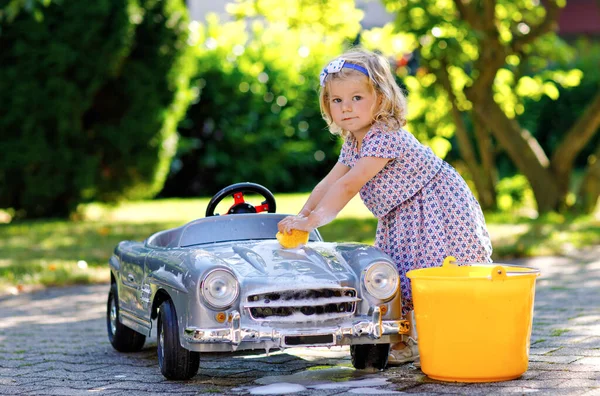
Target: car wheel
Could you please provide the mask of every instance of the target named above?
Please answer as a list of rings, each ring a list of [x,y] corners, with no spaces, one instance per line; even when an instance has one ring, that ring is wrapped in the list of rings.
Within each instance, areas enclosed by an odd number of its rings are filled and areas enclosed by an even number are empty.
[[[141,350],[147,337],[122,324],[119,320],[119,302],[117,284],[112,282],[108,297],[107,306],[107,324],[108,338],[114,349],[121,352],[135,352]]]
[[[161,305],[159,309],[157,332],[157,349],[159,365],[162,373],[167,379],[174,380],[186,380],[192,377],[198,372],[200,359],[200,353],[187,350],[181,346],[179,336],[177,317],[174,306],[171,300],[166,300]]]
[[[352,364],[357,369],[375,368],[376,369],[383,370],[387,364],[390,351],[390,344],[363,344],[361,345],[351,345],[350,347]]]

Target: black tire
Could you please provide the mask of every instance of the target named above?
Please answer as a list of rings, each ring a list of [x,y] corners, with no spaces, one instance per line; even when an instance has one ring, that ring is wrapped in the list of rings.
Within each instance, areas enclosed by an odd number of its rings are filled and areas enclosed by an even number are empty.
[[[359,345],[351,345],[350,347],[352,364],[357,369],[363,369],[374,368],[379,370],[383,370],[387,364],[390,351],[390,344],[363,344]]]
[[[161,305],[159,309],[157,332],[157,349],[159,365],[162,373],[167,379],[174,380],[186,380],[191,378],[198,372],[200,359],[200,353],[187,350],[180,345],[179,332],[176,312],[173,304],[171,300],[166,300]]]
[[[112,283],[109,293],[107,303],[107,330],[109,340],[115,350],[122,352],[136,352],[141,350],[147,337],[122,324],[119,319],[119,308],[118,289],[116,283]]]

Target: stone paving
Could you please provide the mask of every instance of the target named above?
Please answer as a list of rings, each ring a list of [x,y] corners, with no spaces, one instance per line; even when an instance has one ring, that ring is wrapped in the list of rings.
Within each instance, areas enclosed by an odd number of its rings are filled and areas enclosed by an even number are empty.
[[[292,394],[296,395],[417,394],[495,394],[600,395],[600,246],[567,256],[521,260],[514,263],[538,267],[542,272],[537,285],[528,371],[521,378],[511,381],[473,384],[440,382],[430,379],[412,364],[389,368],[381,372],[355,371],[351,366],[348,348],[290,349],[267,354],[263,351],[243,352],[224,354],[202,354],[199,374],[189,381],[167,381],[160,373],[157,362],[155,337],[149,339],[141,352],[125,354],[114,351],[106,338],[105,309],[108,285],[81,286],[49,289],[32,293],[0,298],[0,395],[24,394],[29,395],[166,395],[170,394],[203,395]]]

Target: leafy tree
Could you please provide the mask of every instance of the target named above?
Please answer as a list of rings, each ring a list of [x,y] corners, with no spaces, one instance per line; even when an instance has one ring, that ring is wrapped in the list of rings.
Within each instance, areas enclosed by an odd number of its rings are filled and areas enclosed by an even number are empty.
[[[0,160],[0,207],[14,209],[18,215],[27,217],[66,216],[82,202],[99,199],[110,200],[126,197],[150,197],[160,190],[176,145],[176,124],[183,114],[191,96],[187,94],[187,87],[192,70],[187,43],[187,12],[182,0],[100,0],[92,2],[49,0],[11,0],[0,8],[0,107],[5,110],[0,120],[0,145],[4,148]]]
[[[497,179],[496,172],[496,155],[488,148],[482,148],[490,145],[489,139],[481,139],[482,164],[476,168],[469,166],[475,162],[477,153],[473,147],[475,141],[469,134],[475,132],[482,133],[481,124],[475,124],[460,111],[454,103],[455,97],[448,95],[443,85],[439,84],[436,75],[431,72],[415,50],[418,45],[415,35],[405,31],[394,31],[394,24],[388,24],[383,27],[363,31],[361,35],[361,44],[368,48],[388,55],[399,79],[409,95],[408,128],[419,140],[431,147],[436,154],[450,162],[459,170],[470,186],[476,193],[484,210],[497,209],[496,194],[493,181]],[[464,133],[456,133],[457,127]]]
[[[516,117],[524,112],[526,98],[539,98],[544,94],[556,100],[560,87],[566,88],[578,85],[582,77],[581,71],[572,69],[562,71],[550,66],[569,63],[573,50],[554,33],[557,17],[564,2],[557,0],[534,2],[523,0],[484,0],[476,2],[436,0],[383,0],[388,9],[397,15],[395,23],[397,31],[410,33],[422,68],[420,79],[440,87],[449,99],[461,153],[472,175],[480,196],[493,196],[494,159],[489,154],[494,152],[492,144],[497,142],[522,174],[526,176],[532,188],[540,213],[567,208],[570,182],[576,158],[596,134],[600,125],[600,91],[596,91],[579,118],[569,128],[561,141],[550,155],[544,150],[534,136],[520,125]],[[589,163],[587,173],[593,175],[596,165]],[[469,128],[466,119],[474,127]],[[584,200],[580,193],[579,201]],[[592,195],[588,200],[595,201]]]
[[[578,86],[570,88],[557,87],[559,95],[556,100],[544,95],[538,101],[528,100],[525,104],[527,111],[518,118],[520,124],[532,133],[546,152],[554,152],[563,140],[564,132],[570,128],[584,112],[590,101],[600,89],[600,44],[588,39],[581,38],[572,44],[576,54],[572,66],[583,72],[584,77]],[[572,194],[567,198],[578,208],[590,213],[593,209],[597,199],[600,186],[600,178],[593,173],[598,171],[598,153],[593,152],[600,148],[600,132],[596,134],[577,156],[574,165],[574,179],[571,183],[573,189],[580,189],[576,203]]]

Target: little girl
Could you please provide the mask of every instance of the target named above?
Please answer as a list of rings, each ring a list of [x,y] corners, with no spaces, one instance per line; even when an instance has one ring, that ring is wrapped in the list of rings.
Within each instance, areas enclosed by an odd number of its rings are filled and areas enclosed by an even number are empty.
[[[404,315],[408,315],[413,308],[410,283],[406,275],[409,270],[441,265],[446,256],[455,256],[459,262],[491,262],[492,249],[481,208],[465,182],[452,166],[442,160],[402,127],[406,124],[406,99],[393,77],[388,61],[381,56],[361,49],[354,49],[333,60],[321,73],[320,107],[331,133],[341,135],[345,139],[338,161],[325,178],[314,188],[307,201],[297,216],[288,216],[279,223],[279,232],[289,232],[293,229],[309,231],[332,221],[341,209],[359,192],[364,204],[378,219],[375,245],[393,258],[399,271]],[[401,343],[392,346],[389,363],[401,363],[415,360],[418,356],[417,346]]]

